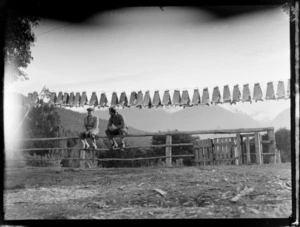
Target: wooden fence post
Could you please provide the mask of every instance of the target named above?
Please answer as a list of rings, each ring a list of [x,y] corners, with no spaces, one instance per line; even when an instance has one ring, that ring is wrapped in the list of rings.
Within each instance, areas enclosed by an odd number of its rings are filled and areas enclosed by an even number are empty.
[[[85,159],[84,161],[85,157],[85,150],[80,150],[80,160],[81,158],[80,163],[80,168],[84,168],[85,166]]]
[[[228,154],[228,142],[229,142],[228,138],[225,138],[225,144],[226,142],[225,149],[225,155],[224,156],[226,160],[225,162],[228,166],[228,157],[229,159]]]
[[[267,131],[268,139],[269,140],[272,142],[268,145],[268,153],[274,153],[274,155],[270,157],[270,162],[272,163],[276,163],[275,161],[276,157],[275,159],[276,153],[276,148],[275,135],[274,130],[269,130]]]
[[[244,142],[245,144],[244,139],[244,135],[240,134],[241,146],[241,150],[242,164],[246,164],[246,152],[244,148]]]
[[[217,138],[213,139],[214,148],[213,149],[214,160],[215,159],[213,163],[214,165],[218,165],[219,163],[219,146],[218,142],[219,144],[219,140],[220,139]]]
[[[256,159],[256,163],[260,165],[262,162],[261,147],[260,135],[257,131],[255,134],[255,147]]]
[[[224,159],[225,159],[223,163],[226,164],[227,164],[227,144],[226,144],[227,142],[227,138],[224,138],[223,141],[224,142],[223,149],[223,155]]]
[[[228,141],[227,152],[227,158],[230,159],[232,158],[231,152],[232,148],[231,143],[231,138],[227,138],[229,139],[226,141]],[[230,160],[229,159],[227,164],[229,165],[232,164]]]
[[[230,158],[235,158],[235,151],[236,149],[235,138],[231,137],[230,140],[232,144],[231,146],[230,153]],[[235,160],[233,160],[229,163],[232,165],[235,164]]]
[[[222,158],[221,163],[222,164],[226,163],[225,162],[224,158],[225,160],[225,143],[224,145],[225,141],[225,138],[221,138],[221,143],[222,143],[220,148],[221,156],[221,160]]]
[[[214,159],[213,161],[214,157],[214,153],[213,155],[214,149],[214,142],[212,138],[211,140],[210,138],[209,143],[211,146],[207,148],[210,161],[209,162],[210,165],[213,165],[214,163]]]
[[[194,142],[194,154],[195,165],[198,166],[199,166],[199,161],[198,163],[199,159],[199,152],[200,148],[195,147],[195,146],[199,146],[199,144],[197,140]]]
[[[247,159],[246,163],[248,164],[251,164],[250,152],[250,148],[249,135],[246,135],[246,158],[247,156],[246,161]]]
[[[280,163],[281,165],[281,156],[280,152],[281,154],[280,150],[276,150],[278,149],[274,150],[276,151],[276,163]]]
[[[202,147],[201,150],[203,161],[203,163],[204,167],[207,163],[206,159],[208,159],[207,153],[207,149],[202,145],[204,145],[204,141],[202,140],[201,139],[201,143]]]
[[[241,164],[242,158],[242,153],[241,142],[241,138],[240,133],[237,133],[236,136],[236,155],[235,157],[239,156],[238,160],[237,158],[238,161],[236,165],[237,165]]]
[[[260,145],[261,157],[261,164],[262,164],[266,163],[264,161],[264,156],[261,154],[265,153],[263,151],[262,136],[263,135],[259,134],[260,141]]]
[[[235,165],[239,165],[239,160],[238,156],[239,156],[237,144],[237,139],[236,138],[232,139],[234,140],[234,155],[235,161],[234,159]]]
[[[172,157],[168,157],[167,159],[166,157],[166,167],[171,167],[172,165]],[[172,136],[170,135],[166,135],[166,144],[168,145],[172,144]],[[172,154],[172,147],[167,147],[165,148],[166,154],[166,156],[171,156]]]

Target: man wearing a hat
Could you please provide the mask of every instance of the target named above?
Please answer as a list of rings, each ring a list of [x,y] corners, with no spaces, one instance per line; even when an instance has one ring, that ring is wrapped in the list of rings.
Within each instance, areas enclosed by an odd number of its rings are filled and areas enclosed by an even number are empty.
[[[84,148],[85,149],[89,148],[89,145],[86,139],[89,138],[93,139],[92,140],[93,147],[96,149],[96,147],[97,149],[95,136],[97,135],[99,131],[98,126],[98,119],[95,115],[94,117],[93,114],[94,108],[90,107],[88,108],[87,109],[88,114],[85,118],[84,116],[84,129],[85,127],[86,131],[80,133],[80,137]]]
[[[120,135],[121,140],[122,144],[121,146],[121,150],[124,150],[125,146],[124,137],[127,132],[127,126],[126,126],[124,121],[124,117],[120,114],[112,107],[110,107],[109,110],[110,117],[108,122],[107,129],[105,132],[110,141],[113,150],[118,148],[118,146],[116,142],[113,138],[114,136],[119,135]]]

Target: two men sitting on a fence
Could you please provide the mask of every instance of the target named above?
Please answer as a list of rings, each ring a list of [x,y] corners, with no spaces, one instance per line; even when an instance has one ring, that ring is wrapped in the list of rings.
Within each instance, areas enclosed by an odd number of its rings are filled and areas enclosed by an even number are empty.
[[[124,137],[127,132],[127,127],[125,124],[123,116],[116,111],[113,107],[110,107],[109,110],[110,117],[108,123],[107,128],[105,132],[108,138],[109,138],[110,144],[112,149],[117,149],[118,145],[114,139],[114,136],[120,136],[121,141],[121,145],[120,150],[124,150],[125,146]],[[94,108],[91,107],[87,109],[88,113],[88,114],[84,119],[84,126],[86,130],[86,131],[80,133],[80,136],[83,146],[84,149],[88,149],[89,145],[86,139],[91,138],[94,150],[95,149],[97,148],[96,141],[96,135],[98,134],[99,130],[98,126],[99,122],[98,118],[97,117],[93,115]]]

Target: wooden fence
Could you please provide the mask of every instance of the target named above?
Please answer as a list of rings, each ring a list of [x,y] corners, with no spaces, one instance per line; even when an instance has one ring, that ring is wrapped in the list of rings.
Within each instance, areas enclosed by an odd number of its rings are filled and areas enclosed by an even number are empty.
[[[166,167],[172,167],[172,158],[179,157],[194,157],[196,163],[213,164],[218,164],[223,163],[239,165],[242,164],[251,164],[251,155],[255,155],[256,164],[263,164],[263,156],[267,155],[272,157],[272,163],[281,163],[280,152],[275,149],[276,145],[275,140],[274,127],[269,127],[267,128],[254,128],[211,130],[183,131],[178,131],[159,133],[151,133],[135,135],[130,133],[124,137],[133,137],[166,136],[166,144],[158,145],[136,146],[132,146],[126,147],[126,149],[139,148],[165,148],[165,156],[140,158],[121,159],[111,158],[94,159],[92,160],[104,161],[119,160],[126,161],[152,159],[161,159],[165,158]],[[199,147],[199,140],[194,143],[190,143],[172,144],[172,135],[203,135],[207,134],[235,134],[235,137],[214,138],[211,142],[213,150],[207,149],[206,153],[202,151],[202,155],[200,158]],[[85,149],[72,147],[72,148],[63,147],[65,148],[57,147],[59,148],[38,148],[16,149],[16,151],[35,151],[66,150],[80,150],[80,158],[63,158],[66,159],[72,159],[87,160],[85,157]],[[178,147],[178,146],[182,147],[189,146],[193,146],[195,153],[190,155],[172,155],[172,147]],[[77,137],[60,137],[58,138],[36,138],[22,139],[23,142],[36,141],[53,141],[73,139],[80,139]],[[268,140],[262,140],[261,132],[266,132],[268,136]],[[262,152],[262,144],[268,144],[268,152]],[[255,153],[250,154],[250,145],[255,144]],[[98,148],[97,151],[108,151],[108,148]],[[99,136],[95,139],[108,139],[104,136]],[[246,149],[243,149],[243,144],[245,144]]]

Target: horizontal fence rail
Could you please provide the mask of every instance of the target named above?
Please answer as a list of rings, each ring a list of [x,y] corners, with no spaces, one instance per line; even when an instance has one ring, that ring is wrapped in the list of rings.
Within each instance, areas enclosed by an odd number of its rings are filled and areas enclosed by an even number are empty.
[[[182,143],[180,144],[172,144],[168,145],[164,144],[160,145],[156,145],[140,146],[131,146],[125,147],[126,149],[143,148],[159,148],[172,147],[193,146],[193,143]],[[31,151],[29,150],[36,151],[40,151],[45,150],[43,151],[50,150],[84,150],[86,149],[74,147],[70,148],[66,147],[67,148],[22,148],[16,149],[14,150],[25,151]],[[99,148],[95,149],[91,148],[88,150],[103,151],[109,151],[112,149],[104,148]]]
[[[265,144],[270,144],[274,142],[273,140],[263,140],[261,141],[260,142],[260,143]],[[256,142],[254,141],[249,141],[250,144],[254,144]]]
[[[274,127],[268,127],[266,128],[249,128],[245,129],[241,128],[239,129],[234,129],[214,130],[206,130],[186,131],[167,132],[161,133],[157,133],[137,134],[128,134],[123,137],[150,137],[154,136],[179,135],[191,135],[212,134],[229,134],[259,132],[269,131],[270,130],[274,130]],[[78,137],[58,137],[54,138],[31,138],[18,140],[21,141],[47,141],[60,140],[77,139],[81,139]],[[107,139],[107,136],[97,136],[96,139]]]
[[[49,161],[54,161],[71,160],[86,160],[103,161],[126,161],[141,160],[156,159],[180,157],[194,157],[194,155],[173,155],[171,156],[158,156],[154,157],[136,158],[123,158],[125,159],[117,158],[100,158],[102,159],[96,158],[84,158],[86,159],[78,158],[58,158],[46,160]],[[30,160],[39,161],[44,161],[44,159],[29,159],[25,160],[16,160],[19,161],[32,161]]]

